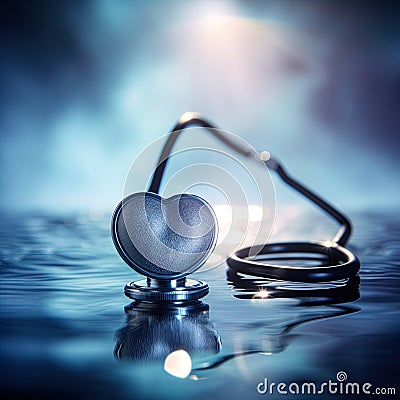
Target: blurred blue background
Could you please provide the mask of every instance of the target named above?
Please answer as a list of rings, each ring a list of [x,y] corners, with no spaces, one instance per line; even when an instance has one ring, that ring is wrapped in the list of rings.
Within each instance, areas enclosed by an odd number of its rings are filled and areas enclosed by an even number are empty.
[[[143,148],[168,131],[184,111],[200,111],[222,128],[237,134],[261,150],[266,149],[280,158],[299,178],[342,207],[355,208],[393,207],[399,204],[398,172],[399,168],[400,28],[397,7],[392,2],[324,1],[96,1],[5,1],[1,2],[0,121],[0,172],[1,188],[0,207],[5,210],[112,210],[122,195],[124,180],[133,160]]]

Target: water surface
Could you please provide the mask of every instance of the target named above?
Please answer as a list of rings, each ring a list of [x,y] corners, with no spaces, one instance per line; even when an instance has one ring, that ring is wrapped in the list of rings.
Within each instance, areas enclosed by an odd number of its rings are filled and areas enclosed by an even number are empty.
[[[376,387],[398,387],[399,355],[400,219],[396,213],[368,213],[352,214],[355,230],[350,246],[361,259],[360,289],[357,283],[343,294],[331,293],[317,296],[304,294],[299,297],[282,296],[252,299],[242,295],[250,292],[233,287],[227,279],[226,266],[197,274],[195,278],[207,280],[211,293],[197,306],[180,316],[128,307],[131,302],[123,294],[124,284],[139,277],[118,258],[111,241],[108,216],[95,222],[84,215],[2,215],[0,240],[1,286],[1,389],[6,398],[176,399],[188,396],[193,400],[207,397],[239,399],[261,398],[255,387],[265,378],[275,382],[322,382],[336,378],[337,371],[346,371],[349,381],[370,382]],[[329,239],[329,227],[316,217],[302,212],[289,224],[283,219],[277,223],[276,239]],[[188,350],[192,357],[193,367],[188,379],[180,379],[165,372],[163,365],[164,355],[180,347]],[[277,395],[273,398],[287,398],[291,396]],[[328,394],[318,398],[334,398]]]

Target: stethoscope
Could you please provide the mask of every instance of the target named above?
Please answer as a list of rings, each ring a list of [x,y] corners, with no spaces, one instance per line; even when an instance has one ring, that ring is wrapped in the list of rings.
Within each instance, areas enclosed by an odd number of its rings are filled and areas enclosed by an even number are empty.
[[[163,147],[147,191],[132,194],[124,198],[115,209],[112,219],[112,236],[114,244],[120,256],[133,269],[147,278],[143,280],[129,283],[125,287],[125,294],[132,299],[141,302],[174,302],[195,301],[205,296],[210,290],[205,282],[187,278],[187,276],[200,268],[211,254],[216,244],[218,227],[215,212],[207,201],[196,195],[184,193],[164,199],[159,195],[160,186],[176,140],[186,128],[195,126],[204,128],[222,142],[241,155],[263,164],[269,169],[275,171],[284,182],[318,206],[341,225],[336,235],[331,241],[319,242],[290,242],[255,245],[238,250],[226,260],[232,275],[258,277],[280,282],[323,283],[348,280],[356,275],[361,267],[357,257],[345,247],[351,235],[351,224],[348,218],[320,197],[308,189],[288,174],[280,163],[266,152],[258,153],[251,148],[239,145],[208,121],[196,113],[184,113],[171,131]],[[267,262],[290,254],[298,256],[300,261],[306,259],[308,255],[317,256],[321,262],[318,266],[296,265],[284,265]]]

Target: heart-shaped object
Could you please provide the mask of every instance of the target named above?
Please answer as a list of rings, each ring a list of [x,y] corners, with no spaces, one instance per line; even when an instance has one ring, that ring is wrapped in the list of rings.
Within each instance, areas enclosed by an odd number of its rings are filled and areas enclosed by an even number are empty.
[[[217,220],[213,209],[205,200],[198,196],[190,194],[181,194],[165,199],[155,193],[147,192],[140,192],[128,196],[116,207],[112,220],[112,235],[115,247],[122,258],[129,266],[141,274],[156,279],[179,279],[197,270],[207,259],[215,247],[217,236]]]

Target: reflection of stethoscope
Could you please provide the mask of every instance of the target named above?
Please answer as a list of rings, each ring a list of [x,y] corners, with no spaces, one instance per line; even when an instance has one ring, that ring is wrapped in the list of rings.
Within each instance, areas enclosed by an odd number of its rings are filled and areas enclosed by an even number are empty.
[[[176,195],[168,199],[161,198],[158,194],[165,169],[170,157],[174,144],[182,131],[191,126],[203,127],[221,141],[240,154],[263,164],[277,173],[283,181],[317,205],[342,226],[332,241],[326,242],[295,242],[263,244],[240,249],[227,259],[228,266],[235,273],[282,281],[313,283],[346,280],[356,275],[360,267],[359,259],[350,251],[344,247],[351,234],[351,225],[349,219],[318,196],[288,175],[280,163],[265,153],[259,154],[249,147],[240,146],[214,127],[211,123],[194,113],[185,113],[172,130],[162,150],[153,176],[147,192],[135,193],[123,199],[116,208],[112,220],[112,235],[115,246],[122,259],[132,268],[148,279],[126,285],[125,292],[127,296],[139,301],[174,301],[197,300],[208,293],[208,285],[204,282],[186,278],[186,276],[195,271],[207,260],[215,247],[217,236],[217,220],[212,207],[201,197],[189,194]],[[294,259],[304,260],[310,258],[322,261],[317,265],[283,265],[270,262]]]
[[[170,303],[166,303],[164,307],[157,303],[135,302],[125,307],[127,319],[125,326],[116,333],[117,340],[115,345],[114,354],[117,359],[121,360],[143,362],[153,362],[164,361],[169,354],[179,350],[184,350],[192,356],[202,356],[219,353],[221,346],[221,339],[209,319],[209,306],[199,301],[195,301],[179,305]]]
[[[126,324],[115,333],[116,342],[114,349],[114,355],[117,360],[146,364],[156,364],[163,362],[165,371],[177,377],[184,378],[188,377],[195,380],[205,378],[208,370],[211,370],[233,359],[253,354],[271,355],[284,351],[293,338],[291,334],[292,330],[307,323],[350,314],[358,311],[357,308],[340,305],[322,307],[308,307],[292,308],[296,312],[285,318],[281,318],[277,321],[263,322],[257,321],[256,325],[239,326],[246,332],[251,333],[249,337],[239,339],[235,352],[218,355],[221,350],[221,339],[218,332],[209,319],[209,306],[199,301],[177,304],[170,302],[159,303],[143,302],[135,302],[125,307],[126,317]],[[327,303],[321,302],[321,306],[335,301],[334,295]],[[340,302],[344,302],[342,298],[336,298]]]

